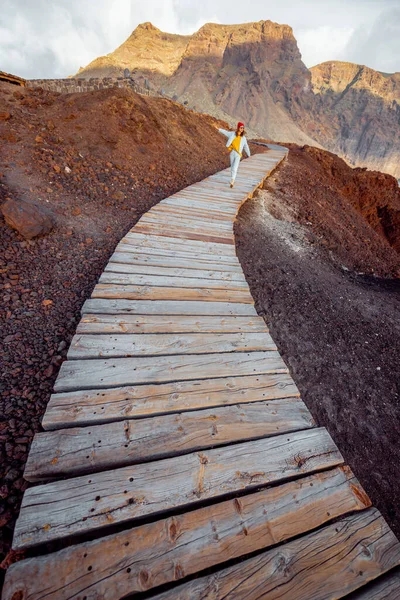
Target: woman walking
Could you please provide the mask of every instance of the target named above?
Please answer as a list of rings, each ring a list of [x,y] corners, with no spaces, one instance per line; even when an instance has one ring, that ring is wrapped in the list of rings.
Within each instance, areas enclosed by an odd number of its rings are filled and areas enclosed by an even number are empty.
[[[231,180],[230,187],[233,188],[243,150],[244,150],[249,158],[250,156],[250,151],[244,132],[244,123],[238,121],[236,131],[229,131],[219,128],[217,130],[228,138],[226,146],[230,152]]]

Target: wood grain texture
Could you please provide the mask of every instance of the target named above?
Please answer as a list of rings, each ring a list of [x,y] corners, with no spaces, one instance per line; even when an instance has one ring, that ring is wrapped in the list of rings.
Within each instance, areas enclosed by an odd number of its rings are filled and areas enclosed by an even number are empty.
[[[280,600],[284,598],[302,600],[335,600],[343,597],[400,563],[400,545],[384,520],[375,508],[349,517],[299,539],[288,543],[283,547],[270,550],[255,557],[209,576],[195,580],[159,595],[154,596],[154,600],[237,600],[246,598],[246,600]]]
[[[169,217],[178,218],[182,218],[199,219],[203,221],[212,218],[214,222],[232,223],[236,217],[236,213],[233,209],[228,212],[222,212],[215,210],[210,210],[209,207],[205,208],[195,207],[187,207],[189,206],[182,207],[161,204],[157,206],[157,210],[151,210],[147,213],[150,215],[156,215],[168,221]]]
[[[219,271],[203,269],[175,268],[171,266],[164,267],[148,265],[143,265],[109,262],[105,269],[103,275],[107,273],[114,274],[146,275],[151,276],[153,275],[179,279],[193,278],[209,280],[222,280],[228,282],[236,282],[243,283],[246,281],[243,274],[238,271],[229,271],[221,270]]]
[[[112,470],[45,484],[30,488],[25,493],[14,532],[13,549],[21,549],[64,538],[80,533],[89,532],[171,509],[175,509],[227,494],[246,490],[337,466],[343,463],[343,458],[325,429],[310,429],[303,431],[290,433],[166,459]]]
[[[397,569],[385,575],[378,580],[371,583],[353,594],[349,600],[400,600],[400,570]]]
[[[127,420],[90,427],[74,428],[36,434],[31,447],[23,478],[29,481],[37,481],[65,476],[74,476],[167,457],[230,443],[260,438],[313,427],[315,423],[303,402],[298,397],[267,402],[249,403],[226,407],[180,413],[137,420]]]
[[[157,356],[166,355],[199,354],[260,351],[278,350],[269,333],[251,333],[189,333],[135,334],[76,334],[72,340],[67,356],[68,360],[109,357]]]
[[[198,240],[222,243],[234,245],[233,234],[229,232],[209,233],[201,233],[192,228],[186,227],[168,227],[168,234],[172,237],[188,240]],[[158,224],[142,224],[138,223],[135,227],[138,232],[150,234],[157,236],[159,235],[163,235],[163,227]]]
[[[17,592],[23,591],[23,600],[81,600],[85,595],[88,599],[117,600],[129,594],[139,593],[193,574],[212,566],[282,542],[350,512],[363,509],[370,504],[361,487],[347,467],[335,469],[231,500],[155,522],[97,540],[70,547],[56,553],[26,560],[12,565],[7,574],[2,600],[12,600]]]
[[[110,262],[144,265],[174,268],[219,271],[231,272],[243,274],[239,263],[235,264],[221,263],[214,261],[212,256],[206,259],[201,259],[194,255],[190,258],[187,257],[183,258],[171,257],[163,255],[149,255],[142,252],[138,255],[131,252],[123,252],[117,251],[110,257]]]
[[[151,236],[136,233],[134,228],[123,237],[124,242],[144,248],[148,247],[164,249],[171,249],[176,248],[177,250],[190,249],[201,254],[209,253],[215,255],[221,254],[226,255],[236,255],[235,248],[230,247],[225,244],[209,243],[198,241],[191,241],[185,244],[184,248],[182,248],[182,244],[175,238],[171,238],[166,235],[155,239]],[[162,207],[158,205],[158,211],[162,208],[163,210],[176,210],[171,207]],[[187,211],[183,208],[183,212]]]
[[[159,356],[156,360],[152,357],[118,358],[107,359],[66,361],[62,365],[54,388],[56,392],[89,389],[95,387],[102,388],[188,380],[270,373],[289,372],[278,352],[274,351],[266,352],[240,352],[223,354],[185,355]]]
[[[298,397],[300,394],[290,375],[286,373],[238,377],[223,377],[216,379],[196,380],[159,384],[153,384],[112,388],[84,390],[52,394],[41,425],[46,430],[108,422],[118,420],[143,418],[144,417],[200,409],[284,398]]]
[[[142,252],[137,254],[130,252],[123,252],[117,251],[110,257],[110,263],[115,262],[125,264],[141,265],[167,268],[218,271],[231,272],[243,274],[239,264],[227,263],[222,264],[214,261],[212,257],[205,259],[198,258],[196,255],[192,255],[192,261],[187,257],[183,258],[179,258],[162,255],[147,255]]]
[[[187,288],[189,287],[157,287],[138,285],[131,285],[105,284],[101,283],[96,285],[90,298],[120,299],[141,300],[149,300],[153,301],[160,300],[198,301],[209,302],[217,302],[251,304],[255,303],[248,289],[237,290],[225,289],[217,289],[205,287]]]
[[[76,334],[88,334],[111,333],[127,334],[138,333],[144,334],[167,333],[234,333],[239,332],[260,333],[269,331],[262,317],[250,317],[232,316],[224,317],[214,316],[146,315],[95,315],[85,314],[78,325]]]
[[[178,277],[160,276],[148,274],[141,275],[137,274],[117,273],[106,271],[100,276],[99,283],[102,284],[133,285],[138,286],[163,287],[192,288],[218,289],[229,291],[233,290],[238,291],[248,291],[248,287],[247,282],[243,280],[239,281],[231,281],[224,279],[214,279],[189,277]]]
[[[181,243],[181,247],[178,251],[175,247],[169,249],[161,248],[156,246],[143,248],[127,242],[122,241],[117,246],[116,251],[121,252],[130,252],[137,255],[143,254],[148,255],[153,255],[174,258],[195,258],[196,261],[206,261],[222,265],[227,264],[235,266],[239,266],[239,262],[236,256],[233,252],[224,254],[220,253],[214,254],[207,252],[202,253],[185,248],[185,244]]]
[[[185,217],[177,215],[176,216],[170,213],[167,218],[164,217],[168,227],[190,229],[196,232],[205,232],[208,234],[214,234],[219,235],[224,232],[232,236],[232,222],[234,219],[233,215],[231,220],[216,220],[210,215],[206,218],[193,217],[187,216]],[[160,222],[160,215],[155,212],[153,214],[147,213],[140,219],[139,224],[142,225],[154,225],[159,226]]]
[[[81,310],[83,314],[87,313],[98,314],[113,314],[158,315],[227,316],[258,316],[252,304],[222,302],[200,301],[158,300],[101,299],[93,298],[86,301]]]

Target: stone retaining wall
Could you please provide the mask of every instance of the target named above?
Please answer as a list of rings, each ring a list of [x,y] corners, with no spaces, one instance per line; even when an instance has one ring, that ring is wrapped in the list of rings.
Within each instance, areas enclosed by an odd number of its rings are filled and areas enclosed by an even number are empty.
[[[26,87],[40,87],[46,90],[62,93],[69,93],[86,92],[117,87],[131,89],[137,93],[149,96],[160,96],[162,95],[152,90],[146,89],[139,85],[131,78],[117,77],[119,78],[104,77],[106,78],[92,78],[88,79],[80,78],[58,79],[44,79],[26,80]]]

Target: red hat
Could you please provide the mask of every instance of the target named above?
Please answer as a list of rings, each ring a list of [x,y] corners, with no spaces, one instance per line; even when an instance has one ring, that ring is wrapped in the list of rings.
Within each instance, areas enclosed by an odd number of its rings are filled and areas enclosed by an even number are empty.
[[[239,128],[240,127],[244,127],[244,123],[240,122],[238,122],[237,127],[238,130]]]

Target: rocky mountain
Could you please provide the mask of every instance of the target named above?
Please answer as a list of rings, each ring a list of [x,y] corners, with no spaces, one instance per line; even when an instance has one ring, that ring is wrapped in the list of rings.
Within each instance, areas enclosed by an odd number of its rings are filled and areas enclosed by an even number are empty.
[[[162,32],[150,23],[140,24],[123,44],[107,56],[98,58],[77,73],[79,77],[94,77],[122,75],[125,68],[129,68],[133,77],[141,83],[155,88],[180,101],[186,101],[190,107],[227,120],[233,124],[238,118],[244,120],[251,134],[279,141],[322,146],[340,155],[351,164],[381,170],[400,177],[400,73],[389,75],[380,73],[366,67],[349,63],[329,62],[307,69],[302,61],[300,52],[291,27],[267,21],[237,25],[223,25],[208,23],[191,36],[174,35]]]
[[[364,164],[371,168],[391,173],[400,178],[400,73],[389,75],[380,73],[362,65],[342,62],[326,62],[311,69],[313,93],[319,99],[317,116],[321,126],[315,136],[320,142],[334,152],[347,158],[352,164]]]

